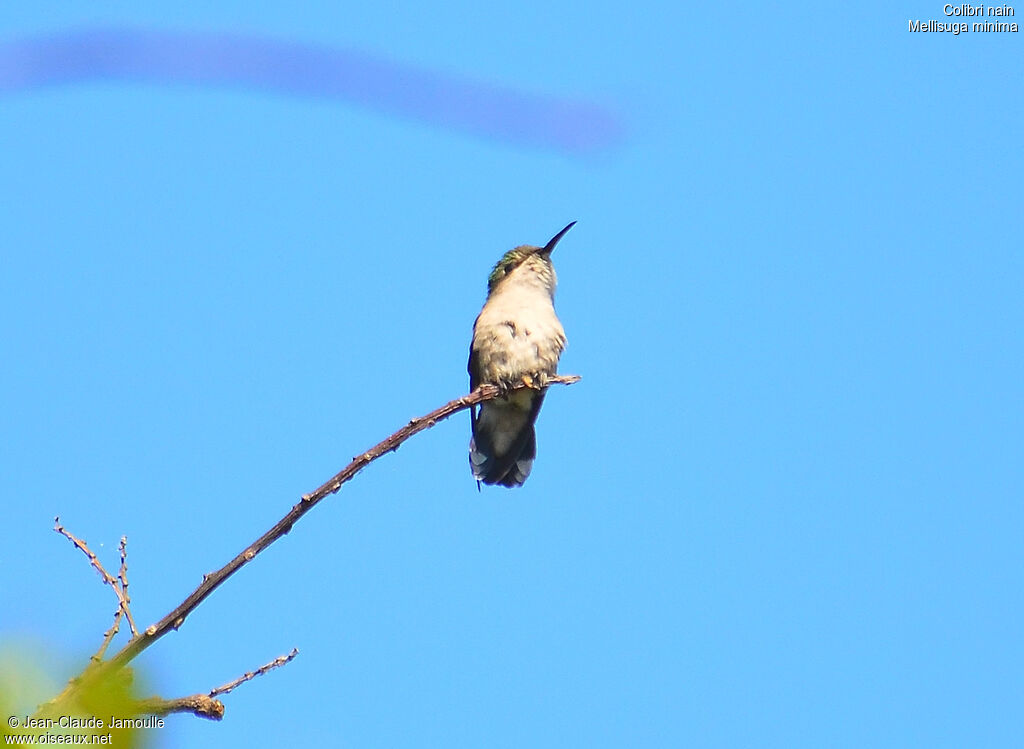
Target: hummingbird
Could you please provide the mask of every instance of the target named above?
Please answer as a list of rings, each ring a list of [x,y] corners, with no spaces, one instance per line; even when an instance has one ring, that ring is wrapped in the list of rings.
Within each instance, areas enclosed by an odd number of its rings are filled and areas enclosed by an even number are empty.
[[[544,399],[547,378],[556,374],[558,361],[567,341],[553,304],[557,280],[551,257],[552,251],[565,234],[575,225],[574,221],[561,230],[544,246],[521,245],[507,252],[495,265],[488,279],[488,297],[474,324],[468,367],[471,391],[485,383],[497,385],[504,394],[471,409],[472,436],[469,449],[469,462],[476,481],[508,487],[520,487],[530,474],[536,454],[535,422]],[[511,387],[524,382],[529,387],[512,391]]]

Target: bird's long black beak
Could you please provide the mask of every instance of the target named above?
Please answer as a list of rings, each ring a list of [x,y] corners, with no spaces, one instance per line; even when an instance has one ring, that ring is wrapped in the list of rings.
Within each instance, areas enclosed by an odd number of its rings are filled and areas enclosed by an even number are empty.
[[[575,225],[576,221],[570,223],[554,236],[541,251],[542,254],[550,254],[564,235]]]

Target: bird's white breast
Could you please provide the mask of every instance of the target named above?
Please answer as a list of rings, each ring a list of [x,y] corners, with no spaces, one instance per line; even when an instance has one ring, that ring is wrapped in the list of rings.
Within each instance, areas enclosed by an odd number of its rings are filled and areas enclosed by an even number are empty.
[[[484,382],[516,381],[526,374],[552,374],[556,372],[558,360],[566,342],[564,331],[554,309],[550,294],[545,288],[531,283],[515,283],[515,279],[509,279],[511,283],[494,293],[483,308],[474,328],[474,347],[477,353],[481,378]]]

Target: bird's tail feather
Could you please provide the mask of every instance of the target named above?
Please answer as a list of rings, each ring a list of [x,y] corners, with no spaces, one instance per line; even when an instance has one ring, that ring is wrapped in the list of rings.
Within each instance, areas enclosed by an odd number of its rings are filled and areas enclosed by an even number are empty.
[[[530,474],[536,454],[536,435],[532,425],[523,429],[523,439],[505,454],[500,456],[496,454],[486,431],[482,429],[471,439],[469,457],[473,475],[478,480],[489,485],[496,484],[507,487],[517,487],[522,485]]]
[[[536,434],[533,426],[543,398],[543,392],[534,398],[529,411],[522,411],[516,408],[497,404],[485,404],[473,419],[473,436],[470,444],[469,459],[474,478],[490,485],[496,484],[508,487],[517,487],[522,485],[530,474],[536,455]],[[514,436],[509,443],[508,435],[511,426]],[[517,430],[514,425],[520,418],[521,422]]]

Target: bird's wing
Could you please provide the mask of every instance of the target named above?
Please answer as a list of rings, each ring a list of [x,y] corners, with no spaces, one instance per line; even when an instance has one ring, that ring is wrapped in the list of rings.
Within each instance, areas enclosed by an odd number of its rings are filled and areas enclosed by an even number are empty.
[[[473,346],[473,339],[471,339],[469,356],[467,368],[470,378],[470,392],[474,391],[480,385],[480,376],[478,356]],[[471,418],[471,424],[475,430],[477,411],[476,405],[470,408]],[[475,337],[476,323],[479,319],[479,314],[473,326],[474,339]]]

